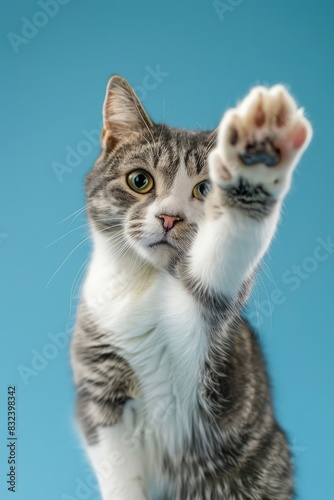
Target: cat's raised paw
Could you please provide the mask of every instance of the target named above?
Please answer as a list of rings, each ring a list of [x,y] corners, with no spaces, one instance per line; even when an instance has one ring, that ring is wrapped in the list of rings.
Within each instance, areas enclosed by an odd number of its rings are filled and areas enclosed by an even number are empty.
[[[260,86],[253,88],[250,92],[238,106],[226,112],[218,128],[217,135],[217,144],[210,154],[209,159],[209,168],[212,181],[224,188],[233,184],[242,177],[252,184],[265,186],[274,196],[285,192],[289,186],[291,174],[302,153],[306,148],[312,136],[312,129],[310,124],[304,116],[302,107],[298,109],[296,103],[283,85],[276,85],[268,89]]]

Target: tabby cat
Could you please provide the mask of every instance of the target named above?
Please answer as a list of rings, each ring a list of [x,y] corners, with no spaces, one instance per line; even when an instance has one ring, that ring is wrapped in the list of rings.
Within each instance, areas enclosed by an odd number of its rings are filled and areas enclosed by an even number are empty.
[[[96,473],[103,500],[288,500],[294,496],[292,463],[286,437],[275,418],[265,364],[255,333],[242,314],[255,274],[276,230],[283,200],[289,188],[293,171],[312,136],[311,126],[284,86],[255,87],[237,107],[226,111],[218,128],[210,132],[182,130],[154,123],[145,111],[130,85],[121,76],[113,76],[109,82],[103,109],[102,151],[86,181],[87,207],[93,242],[93,253],[83,288],[72,345],[72,362],[77,393],[77,411],[89,458]]]

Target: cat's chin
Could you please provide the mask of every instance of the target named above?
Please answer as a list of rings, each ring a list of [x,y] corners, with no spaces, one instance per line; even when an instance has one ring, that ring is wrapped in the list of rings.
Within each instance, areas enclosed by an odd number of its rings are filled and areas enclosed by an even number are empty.
[[[174,257],[177,250],[173,245],[167,242],[161,242],[152,243],[146,247],[140,249],[140,254],[151,264],[155,267],[161,268],[163,267],[167,267],[173,257]]]

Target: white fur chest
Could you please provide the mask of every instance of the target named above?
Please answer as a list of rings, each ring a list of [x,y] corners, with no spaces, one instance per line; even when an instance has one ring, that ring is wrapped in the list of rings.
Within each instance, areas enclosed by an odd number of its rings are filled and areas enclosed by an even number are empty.
[[[116,273],[113,267],[94,257],[84,287],[84,297],[94,316],[95,321],[102,329],[110,333],[110,342],[118,348],[124,358],[130,363],[138,378],[141,389],[136,423],[147,462],[147,470],[154,471],[158,466],[165,450],[173,454],[178,450],[191,431],[191,424],[196,406],[199,377],[206,350],[205,328],[197,306],[192,298],[174,278],[158,273],[149,276],[141,275],[142,286],[138,288],[128,275]]]

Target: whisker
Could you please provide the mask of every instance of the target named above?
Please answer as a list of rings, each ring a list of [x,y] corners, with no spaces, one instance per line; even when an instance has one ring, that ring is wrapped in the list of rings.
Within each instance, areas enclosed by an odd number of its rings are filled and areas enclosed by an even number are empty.
[[[78,271],[77,272],[75,277],[73,281],[70,293],[70,298],[69,311],[70,317],[71,315],[73,298],[78,298],[79,296],[79,291],[78,289],[77,297],[74,297],[76,285],[81,281],[79,288],[80,289],[82,285],[82,280],[81,279],[83,275],[87,270],[85,266],[90,258],[90,256],[88,256],[81,265]]]
[[[92,204],[94,202],[88,202],[85,207],[85,209],[84,208],[81,212],[76,215],[75,216],[70,223],[69,227],[70,227],[76,218],[82,213],[86,210],[88,210],[88,209]]]
[[[66,236],[83,227],[85,227],[89,226],[89,223],[85,223],[69,231],[58,238],[49,244],[45,246],[45,249],[50,247],[51,246],[55,243],[62,239]]]
[[[58,225],[72,217],[72,216],[85,210],[86,207],[86,203],[84,206],[77,210],[72,213],[60,221],[55,224],[56,225]]]
[[[44,289],[45,291],[49,285],[58,272],[62,267],[68,259],[79,246],[80,246],[91,237],[89,236],[88,236],[77,245],[75,247],[67,256],[62,262],[55,272],[53,274],[47,283]]]
[[[90,234],[89,236],[83,239],[80,243],[76,245],[63,261],[48,281],[44,288],[45,291],[53,279],[69,258],[77,249],[79,247],[86,241],[91,238]],[[103,231],[102,229],[101,232]]]
[[[135,101],[135,106],[138,112],[143,123],[146,128],[151,136],[153,142],[154,142],[154,138],[152,132],[146,122],[143,116],[141,108],[138,107],[136,102]]]

